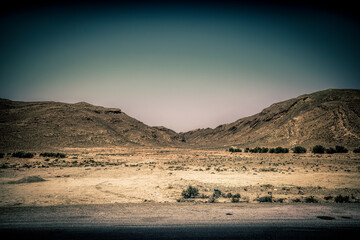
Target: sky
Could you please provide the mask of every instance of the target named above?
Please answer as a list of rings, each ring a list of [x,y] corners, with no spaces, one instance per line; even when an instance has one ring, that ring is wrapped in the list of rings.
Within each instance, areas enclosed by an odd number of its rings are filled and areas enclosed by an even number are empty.
[[[87,4],[79,3],[25,5],[21,7],[11,7],[1,13],[0,28],[0,98],[22,101],[58,101],[72,103],[84,101],[95,105],[120,108],[127,114],[151,126],[164,126],[179,132],[200,128],[215,127],[221,124],[233,122],[240,118],[255,114],[274,103],[296,97],[300,95],[330,88],[360,88],[360,25],[358,19],[351,14],[351,8],[326,8],[309,4],[297,5],[239,3],[175,4],[116,3],[104,4],[92,2]]]

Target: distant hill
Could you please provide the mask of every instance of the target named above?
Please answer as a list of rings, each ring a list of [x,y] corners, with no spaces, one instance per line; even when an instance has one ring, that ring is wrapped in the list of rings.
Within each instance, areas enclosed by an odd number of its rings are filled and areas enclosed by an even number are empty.
[[[236,145],[246,147],[265,146],[272,147],[281,146],[292,147],[296,145],[311,146],[315,144],[321,144],[325,146],[333,146],[336,144],[352,147],[356,147],[360,146],[360,90],[346,90],[331,89],[304,95],[285,101],[273,104],[259,113],[252,116],[240,119],[232,123],[221,125],[213,129],[198,129],[181,134],[190,144],[199,145],[217,146]]]
[[[0,150],[14,150],[49,149],[61,147],[91,147],[114,146],[132,146],[143,145],[147,146],[168,145],[180,144],[183,141],[177,133],[169,129],[162,127],[150,127],[139,121],[127,115],[119,109],[107,108],[95,106],[83,102],[74,104],[70,104],[55,102],[20,102],[0,99]]]
[[[199,129],[179,134],[164,127],[151,127],[127,115],[119,109],[107,108],[92,105],[84,102],[73,104],[54,102],[20,102],[0,99],[0,151],[25,150],[47,150],[62,147],[95,147],[118,146],[156,146],[201,147],[215,148],[229,146],[252,147],[259,146],[274,147],[278,146],[291,147],[298,145],[308,147],[318,144],[329,146],[341,145],[352,148],[360,146],[360,90],[337,90],[331,89],[310,94],[303,95],[289,100],[273,104],[259,113],[252,116],[240,119],[232,123],[221,125],[214,129]]]

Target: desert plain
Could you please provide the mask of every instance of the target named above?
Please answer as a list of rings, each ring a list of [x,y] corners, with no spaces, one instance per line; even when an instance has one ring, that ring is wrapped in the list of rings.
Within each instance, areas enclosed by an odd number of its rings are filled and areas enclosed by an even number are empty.
[[[33,158],[15,158],[8,154],[0,159],[0,207],[23,206],[52,206],[94,204],[135,203],[175,203],[190,202],[203,204],[229,203],[234,201],[231,195],[240,194],[239,203],[261,203],[261,197],[270,197],[272,202],[281,204],[294,203],[331,203],[338,202],[340,194],[345,202],[360,202],[360,155],[355,153],[333,154],[320,154],[306,153],[302,154],[288,153],[231,153],[225,149],[213,149],[137,147],[112,147],[110,148],[64,148],[59,150],[66,154],[66,158],[42,157],[38,151]],[[189,186],[196,187],[199,191],[195,198],[184,198],[181,193]]]

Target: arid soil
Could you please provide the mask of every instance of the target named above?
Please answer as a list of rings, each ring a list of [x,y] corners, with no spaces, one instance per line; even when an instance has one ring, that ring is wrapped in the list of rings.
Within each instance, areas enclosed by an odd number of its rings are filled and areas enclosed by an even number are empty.
[[[259,197],[270,196],[273,202],[281,203],[302,202],[334,202],[337,195],[349,196],[349,202],[360,202],[360,155],[352,153],[344,154],[331,154],[315,155],[310,153],[304,154],[292,154],[230,153],[224,150],[203,150],[168,148],[146,148],[76,149],[65,148],[61,151],[67,154],[66,158],[57,158],[40,157],[38,152],[34,158],[28,159],[13,158],[8,155],[0,159],[0,206],[46,206],[88,204],[163,202],[176,203],[180,201],[209,202],[214,193],[214,189],[220,190],[222,194],[216,198],[214,202],[231,202],[232,198],[225,197],[228,193],[235,194],[240,193],[240,202],[257,203]],[[180,193],[190,185],[199,189],[199,195],[193,199],[184,199]]]

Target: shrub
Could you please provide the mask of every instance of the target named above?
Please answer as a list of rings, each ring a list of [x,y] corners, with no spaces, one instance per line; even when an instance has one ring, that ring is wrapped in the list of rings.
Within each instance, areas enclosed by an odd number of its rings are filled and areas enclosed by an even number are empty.
[[[310,197],[306,197],[305,200],[306,203],[316,203],[319,201],[317,200],[312,196],[308,196]]]
[[[288,153],[289,151],[289,149],[287,148],[278,147],[273,151],[276,153]]]
[[[221,191],[217,189],[214,189],[213,197],[217,198],[221,197]]]
[[[225,196],[228,198],[232,198],[232,194],[230,193],[229,193]]]
[[[324,147],[320,145],[317,145],[313,147],[312,152],[315,153],[323,154],[325,152],[325,148]]]
[[[259,197],[257,200],[257,201],[262,202],[272,202],[272,197],[270,196],[266,196],[262,197]]]
[[[240,201],[240,199],[234,196],[232,196],[231,202],[236,203]]]
[[[185,198],[195,198],[198,194],[198,189],[196,187],[188,186],[189,187],[185,190],[183,190],[182,195]]]
[[[324,199],[328,201],[329,200],[333,199],[333,196],[325,196]]]
[[[293,152],[296,153],[306,153],[307,150],[303,147],[301,146],[295,146]]]
[[[3,158],[5,154],[4,153],[0,153],[0,158]]]
[[[232,195],[234,196],[232,197],[239,198],[241,197],[239,193],[238,193],[234,195]]]
[[[360,153],[360,147],[356,148],[352,151],[355,153]]]
[[[248,153],[250,149],[249,148],[245,148],[244,152]]]
[[[27,153],[23,151],[18,151],[20,152],[16,152],[12,154],[12,157],[23,158],[33,158],[34,156],[35,155],[31,153]]]
[[[251,154],[252,153],[257,153],[261,152],[261,148],[260,147],[256,147],[252,149],[250,149]]]
[[[274,148],[270,148],[269,151],[269,153],[275,153],[275,149]]]
[[[64,158],[67,156],[63,153],[52,153],[47,152],[43,153],[40,153],[40,156],[45,157],[49,157],[60,158]]]
[[[334,148],[330,147],[330,148],[325,150],[327,154],[333,154],[337,152]]]
[[[348,148],[347,150],[344,146],[336,146],[335,148],[337,153],[347,153],[348,152]]]
[[[208,200],[208,203],[215,203],[216,201],[215,197],[214,196],[210,196]]]
[[[263,153],[267,153],[269,149],[264,147],[260,149],[262,150],[259,152]]]
[[[229,150],[229,152],[234,152],[234,148],[230,147]]]
[[[336,196],[334,200],[335,200],[336,203],[349,203],[350,201],[349,196],[345,196],[339,195],[337,196]]]

